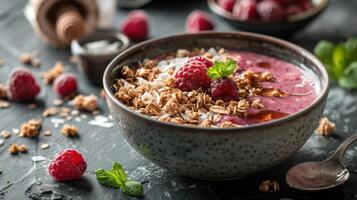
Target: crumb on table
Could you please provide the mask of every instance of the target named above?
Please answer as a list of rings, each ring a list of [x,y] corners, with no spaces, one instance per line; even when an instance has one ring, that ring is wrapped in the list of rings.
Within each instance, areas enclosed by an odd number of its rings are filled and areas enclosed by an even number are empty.
[[[321,118],[318,126],[316,130],[316,133],[319,135],[326,136],[330,136],[336,132],[336,127],[335,123],[331,122],[327,117],[322,117],[324,118]]]

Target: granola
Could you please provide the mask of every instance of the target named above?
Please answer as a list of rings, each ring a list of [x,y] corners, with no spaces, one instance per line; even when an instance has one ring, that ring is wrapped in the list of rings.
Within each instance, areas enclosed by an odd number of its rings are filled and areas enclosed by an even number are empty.
[[[51,84],[58,76],[62,74],[64,70],[64,66],[62,62],[56,62],[55,66],[51,69],[48,71],[42,73],[42,77],[46,85],[47,84]]]
[[[5,85],[0,84],[0,99],[6,99],[7,97],[7,89]]]
[[[335,123],[331,122],[327,117],[322,117],[324,118],[321,118],[318,126],[316,130],[316,132],[318,135],[327,136],[327,137],[330,136],[336,132],[336,127]]]
[[[85,96],[83,95],[78,95],[74,98],[73,103],[74,107],[79,110],[82,110],[91,112],[97,109],[98,108],[97,101],[97,97],[94,95]]]
[[[78,129],[77,127],[73,125],[65,124],[61,131],[62,134],[67,137],[76,137],[78,134]]]
[[[27,122],[21,125],[20,132],[20,136],[23,137],[36,137],[39,133],[42,125],[42,121],[38,119],[32,119]]]

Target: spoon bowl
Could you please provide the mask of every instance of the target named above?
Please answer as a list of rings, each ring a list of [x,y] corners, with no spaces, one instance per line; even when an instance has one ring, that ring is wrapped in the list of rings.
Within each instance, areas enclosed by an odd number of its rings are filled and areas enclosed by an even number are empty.
[[[290,187],[301,190],[311,191],[322,190],[331,188],[335,187],[344,183],[348,180],[349,176],[349,172],[342,163],[344,153],[349,146],[355,141],[357,140],[357,132],[351,136],[344,142],[341,145],[334,154],[327,159],[323,161],[317,162],[306,162],[296,165],[290,169],[287,173],[286,177],[286,181]]]

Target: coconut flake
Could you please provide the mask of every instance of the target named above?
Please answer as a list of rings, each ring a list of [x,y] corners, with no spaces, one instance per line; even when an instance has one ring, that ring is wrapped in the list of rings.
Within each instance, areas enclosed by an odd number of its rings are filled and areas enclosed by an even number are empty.
[[[0,146],[2,146],[4,144],[4,140],[0,139]]]
[[[38,162],[39,162],[47,160],[48,159],[42,156],[34,156],[31,158],[35,163]]]
[[[111,128],[114,124],[110,122],[104,122],[95,120],[91,120],[90,122],[89,120],[89,125],[90,125],[106,128]]]
[[[55,124],[58,124],[65,123],[65,119],[57,118],[51,118],[51,122]]]

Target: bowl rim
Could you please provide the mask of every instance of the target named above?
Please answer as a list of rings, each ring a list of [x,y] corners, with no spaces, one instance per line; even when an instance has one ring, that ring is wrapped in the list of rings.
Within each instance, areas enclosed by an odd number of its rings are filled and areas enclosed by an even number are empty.
[[[171,127],[190,130],[200,130],[216,132],[221,132],[233,130],[237,131],[264,128],[281,124],[297,118],[305,114],[322,103],[329,93],[330,81],[327,71],[318,58],[308,51],[292,43],[274,37],[261,34],[240,31],[238,32],[224,32],[204,31],[206,32],[194,33],[188,33],[171,35],[145,41],[135,45],[122,52],[112,60],[105,70],[103,77],[103,85],[106,96],[108,98],[118,106],[131,114],[148,121],[156,124]],[[263,40],[269,43],[277,44],[299,52],[307,59],[314,62],[321,74],[317,80],[321,82],[321,92],[319,95],[311,104],[300,111],[279,119],[266,122],[239,127],[230,127],[224,128],[208,127],[190,126],[161,121],[154,119],[149,116],[136,112],[132,110],[115,97],[111,90],[111,71],[118,65],[117,61],[128,54],[142,49],[145,46],[155,45],[155,43],[164,40],[169,40],[177,38],[197,36],[216,36],[218,37],[222,34],[229,35],[233,35],[241,37],[248,37]]]
[[[296,22],[304,20],[310,17],[312,17],[322,12],[327,6],[329,1],[327,0],[320,0],[320,3],[312,8],[304,12],[294,15],[288,17],[287,20],[276,22],[268,22],[260,20],[250,20],[248,21],[240,20],[233,16],[230,12],[225,10],[219,6],[216,2],[218,0],[207,0],[207,4],[211,11],[223,18],[234,21],[238,23],[241,23],[253,25],[272,25],[287,24]]]

